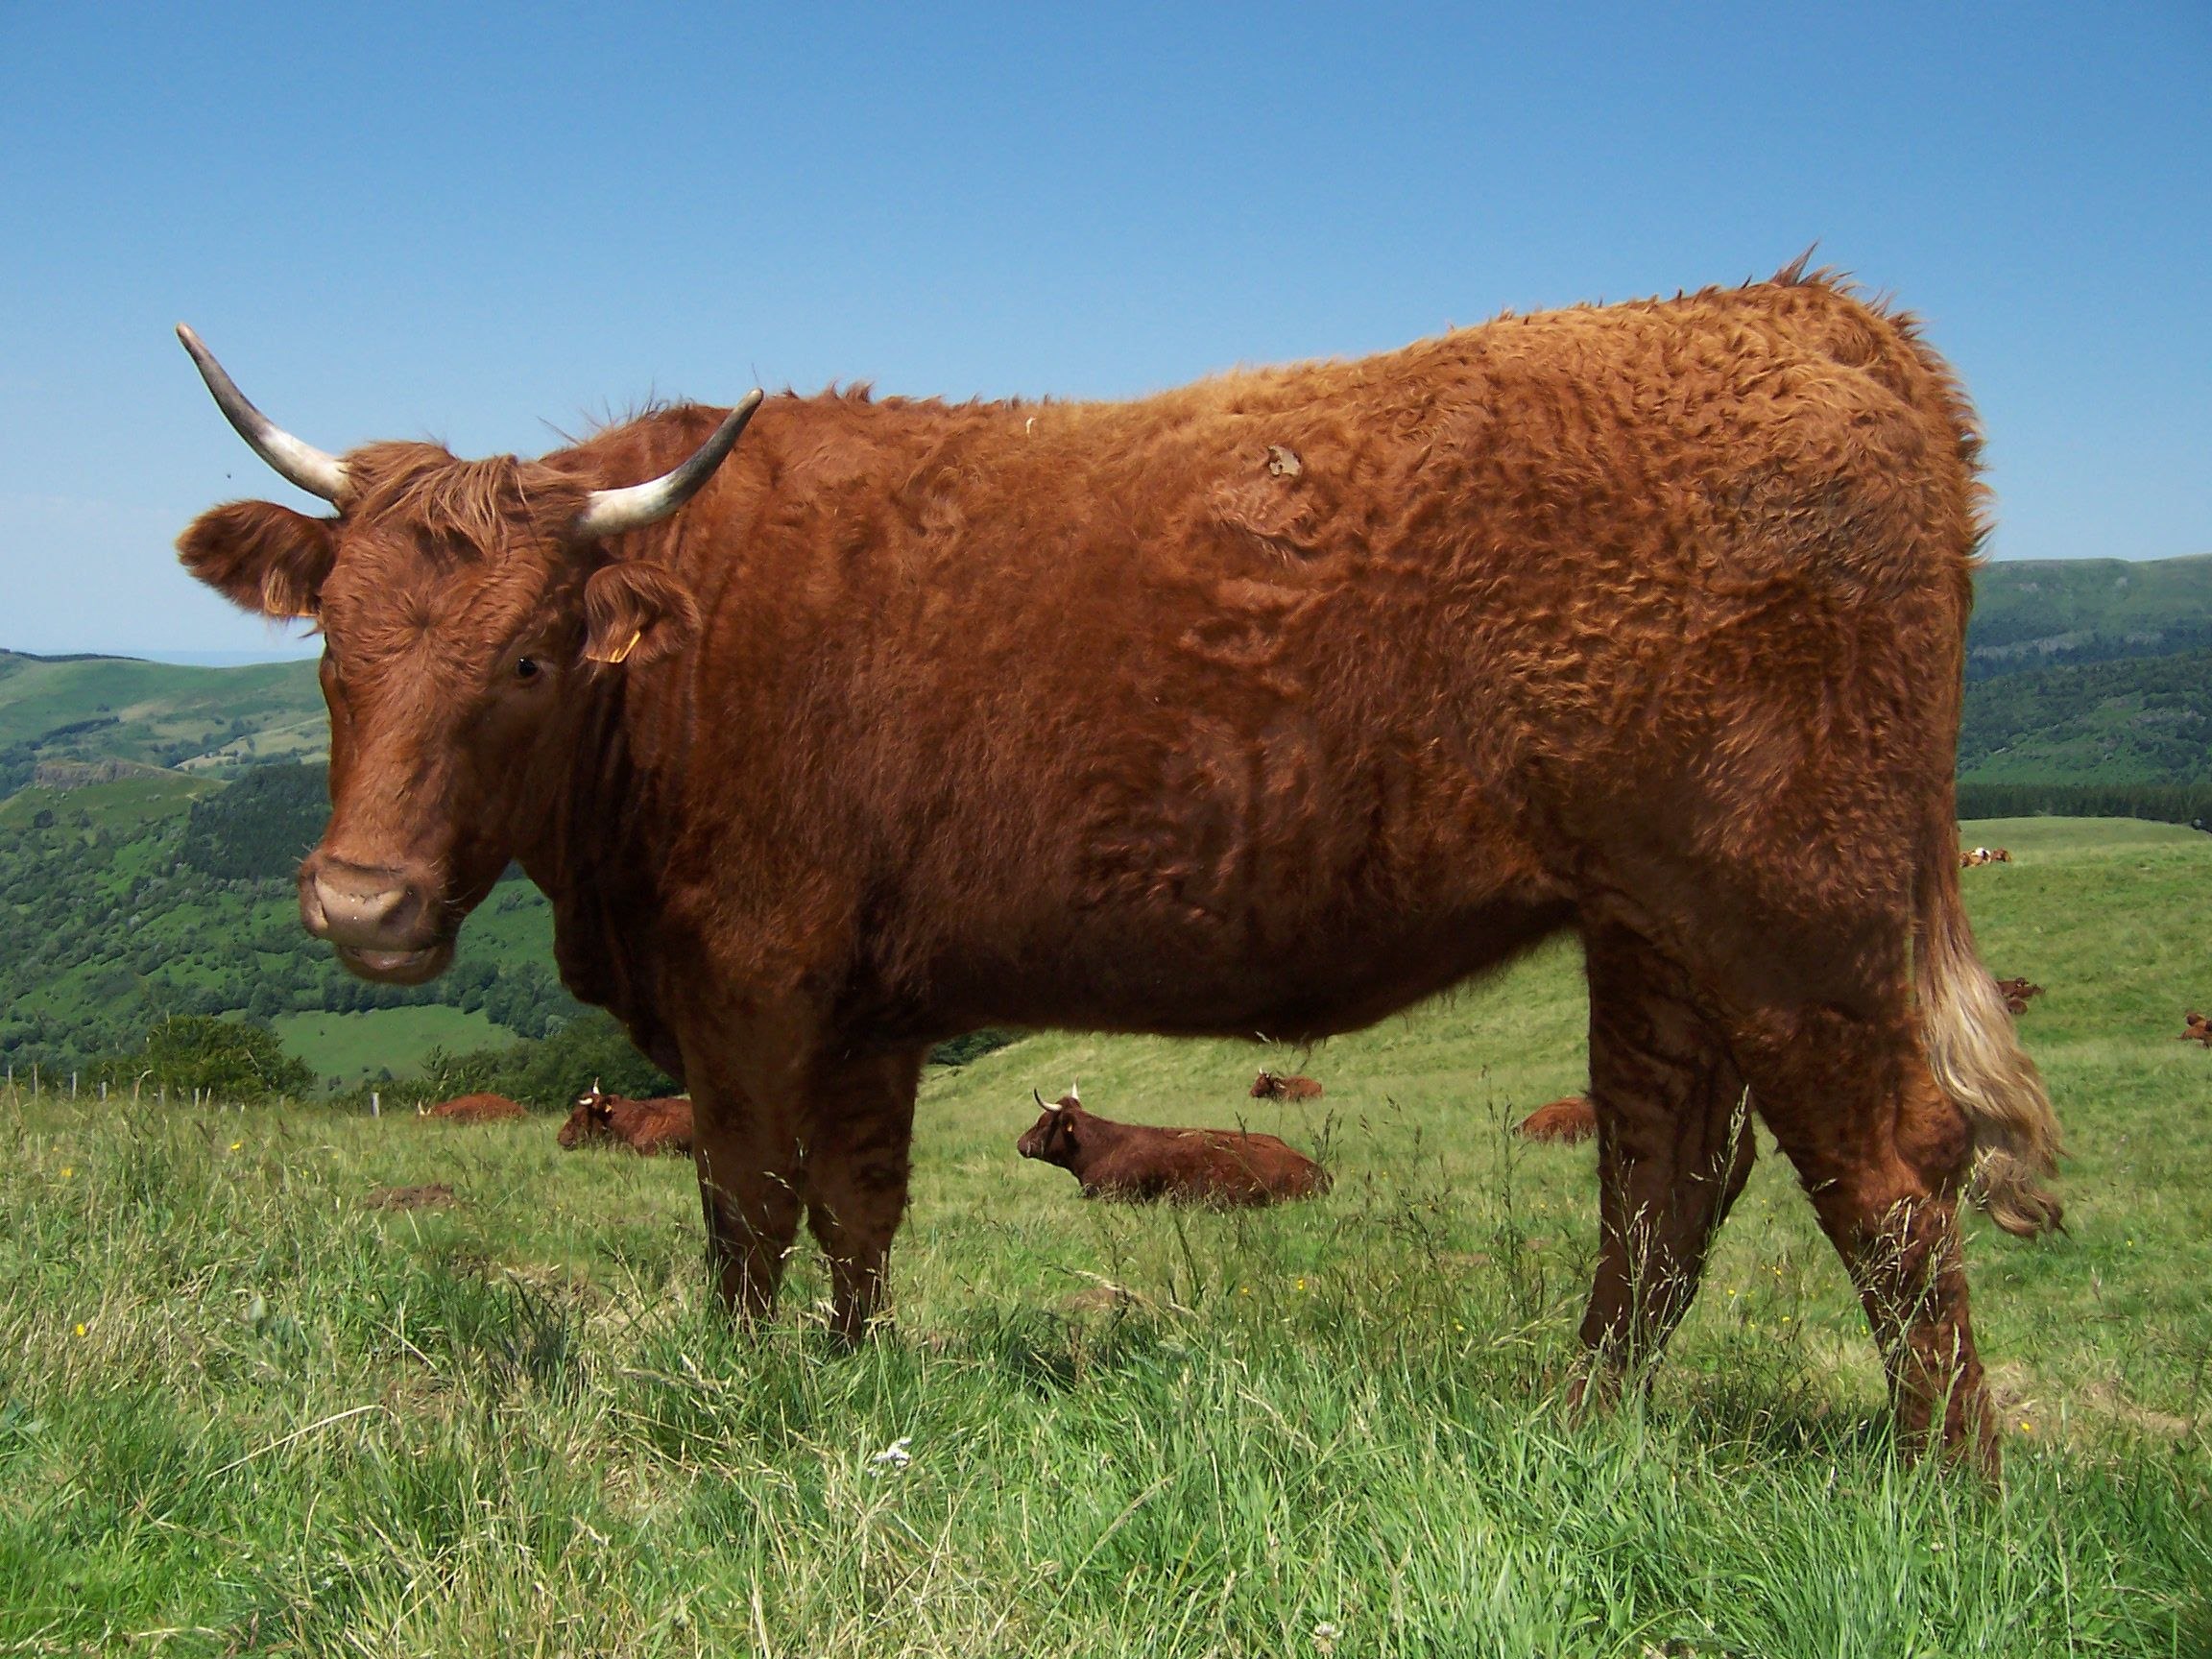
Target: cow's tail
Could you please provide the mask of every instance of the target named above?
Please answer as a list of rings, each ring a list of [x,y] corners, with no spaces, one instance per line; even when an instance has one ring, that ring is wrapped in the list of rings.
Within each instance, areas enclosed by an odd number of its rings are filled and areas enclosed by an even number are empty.
[[[1950,791],[1943,791],[1938,823],[1923,839],[1916,887],[1915,974],[1927,1058],[1938,1085],[1967,1116],[1975,1147],[1970,1191],[1999,1227],[2024,1237],[2060,1228],[2063,1206],[2043,1182],[2055,1173],[2061,1147],[2059,1126],[2038,1070],[2018,1041],[2014,1022],[1992,977],[1979,957],[1961,899]]]

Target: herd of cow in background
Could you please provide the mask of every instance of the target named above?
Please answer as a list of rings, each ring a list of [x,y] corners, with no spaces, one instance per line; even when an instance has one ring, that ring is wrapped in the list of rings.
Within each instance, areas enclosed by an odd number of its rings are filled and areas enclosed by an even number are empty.
[[[1161,1127],[1116,1122],[1088,1111],[1073,1087],[1054,1103],[1032,1092],[1042,1115],[1015,1144],[1020,1156],[1066,1168],[1076,1178],[1084,1197],[1130,1202],[1181,1201],[1226,1207],[1263,1205],[1327,1193],[1333,1182],[1326,1168],[1275,1136],[1239,1130]],[[556,1135],[565,1151],[597,1142],[622,1146],[639,1154],[692,1153],[692,1103],[683,1096],[636,1099],[604,1093],[595,1078]],[[1529,1141],[1574,1145],[1597,1134],[1597,1113],[1586,1095],[1575,1094],[1551,1101],[1524,1118],[1513,1132]],[[523,1118],[526,1109],[501,1094],[472,1094],[420,1110],[427,1118],[473,1123]],[[1250,1099],[1307,1102],[1324,1095],[1319,1081],[1262,1069],[1248,1091]],[[2045,988],[2016,975],[1995,981],[2011,1015],[2022,1016]],[[2212,1020],[2192,1009],[2177,1039],[2212,1046]],[[1960,854],[1962,869],[2012,861],[2008,849],[1980,847]]]

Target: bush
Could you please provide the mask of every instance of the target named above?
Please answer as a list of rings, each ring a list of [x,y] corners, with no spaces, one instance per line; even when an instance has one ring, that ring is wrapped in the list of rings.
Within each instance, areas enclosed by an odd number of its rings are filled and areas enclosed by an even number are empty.
[[[274,1033],[265,1026],[202,1016],[167,1017],[153,1026],[135,1050],[102,1058],[90,1069],[93,1082],[107,1081],[114,1091],[127,1092],[139,1085],[146,1093],[164,1089],[184,1097],[197,1091],[230,1100],[309,1093],[315,1081],[307,1065],[284,1053]]]

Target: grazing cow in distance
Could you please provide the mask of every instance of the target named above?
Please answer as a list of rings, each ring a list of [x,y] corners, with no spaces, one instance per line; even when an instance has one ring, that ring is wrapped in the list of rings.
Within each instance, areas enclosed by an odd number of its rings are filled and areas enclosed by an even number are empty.
[[[2008,863],[2012,861],[2008,849],[1977,847],[1970,852],[1962,852],[1960,855],[1960,868],[1972,868],[1993,863]]]
[[[864,1334],[907,1196],[916,1088],[931,1045],[984,1025],[1310,1040],[1365,1026],[1572,931],[1590,981],[1591,1100],[1600,1121],[1599,1251],[1582,1333],[1599,1397],[1656,1355],[1682,1315],[1756,1148],[1736,1109],[1746,1086],[1862,1295],[1907,1443],[1931,1432],[1993,1463],[1996,1427],[1976,1348],[1956,1207],[1971,1191],[2013,1233],[2056,1226],[2056,1117],[1975,948],[1957,872],[1956,770],[1964,634],[1984,512],[1976,419],[1955,376],[1911,322],[1798,263],[1770,280],[1662,300],[1510,316],[1372,357],[1227,373],[1134,402],[948,403],[836,394],[659,409],[536,459],[464,459],[424,442],[324,453],[263,417],[189,330],[182,335],[227,419],[273,468],[331,506],[321,517],[248,500],[204,513],[179,541],[189,570],[251,611],[317,619],[331,722],[331,822],[298,872],[302,923],[365,977],[421,984],[450,965],[460,926],[515,859],[550,899],[563,983],[617,1018],[694,1099],[709,1257],[730,1308],[766,1314],[803,1223],[829,1255],[834,1330]]]
[[[2185,1029],[2176,1040],[2196,1041],[2212,1048],[2212,1022],[2208,1022],[2204,1016],[2195,1010],[2185,1014]]]
[[[2044,988],[2031,982],[2024,977],[1997,979],[1996,986],[2009,1012],[2016,1017],[2024,1014],[2027,1010],[2030,999],[2044,994]]]
[[[1574,1095],[1557,1099],[1538,1108],[1520,1122],[1516,1132],[1526,1139],[1573,1144],[1594,1136],[1597,1131],[1596,1110],[1586,1095]]]
[[[596,1080],[591,1088],[575,1101],[570,1115],[557,1133],[557,1144],[566,1150],[593,1141],[612,1140],[639,1154],[674,1153],[690,1154],[694,1140],[693,1107],[690,1099],[680,1097],[632,1098],[602,1093]]]
[[[1063,1166],[1077,1178],[1084,1196],[1134,1202],[1171,1200],[1227,1207],[1257,1206],[1326,1193],[1332,1182],[1326,1170],[1275,1136],[1257,1133],[1133,1125],[1109,1120],[1086,1111],[1072,1092],[1052,1105],[1036,1096],[1042,1116],[1016,1144],[1021,1156]]]
[[[1249,1091],[1250,1097],[1282,1100],[1307,1100],[1320,1097],[1324,1094],[1323,1085],[1303,1075],[1283,1075],[1261,1070]]]
[[[524,1118],[525,1110],[519,1103],[497,1094],[480,1093],[450,1098],[433,1107],[418,1107],[419,1116],[459,1122],[477,1123]]]

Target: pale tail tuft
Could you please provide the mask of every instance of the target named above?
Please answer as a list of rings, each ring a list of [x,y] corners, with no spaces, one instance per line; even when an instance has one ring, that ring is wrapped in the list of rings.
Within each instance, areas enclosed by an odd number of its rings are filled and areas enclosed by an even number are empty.
[[[2002,1229],[2023,1237],[2062,1229],[2062,1204],[2043,1183],[2056,1172],[2061,1147],[2059,1127],[2039,1072],[2018,1041],[2011,1016],[1975,948],[1959,892],[1955,861],[1946,843],[1939,856],[1924,863],[1916,969],[1927,1056],[1937,1084],[1968,1117],[1976,1145],[1969,1192]]]

